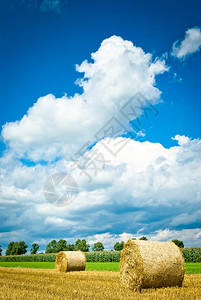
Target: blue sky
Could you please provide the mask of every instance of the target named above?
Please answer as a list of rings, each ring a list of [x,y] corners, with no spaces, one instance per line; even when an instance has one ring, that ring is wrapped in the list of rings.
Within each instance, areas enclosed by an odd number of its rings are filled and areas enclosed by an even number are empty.
[[[200,80],[201,60],[200,43],[200,1],[100,1],[31,0],[27,1],[1,0],[0,5],[0,37],[1,41],[0,54],[0,95],[1,102],[0,121],[3,128],[1,138],[1,217],[3,221],[1,225],[0,244],[5,248],[12,239],[16,240],[25,239],[29,245],[35,241],[39,241],[42,250],[51,238],[66,238],[69,242],[74,241],[74,237],[85,237],[92,243],[97,240],[101,240],[110,248],[110,242],[144,234],[153,239],[164,240],[175,238],[184,239],[188,246],[200,244],[200,233],[201,223],[199,181],[200,175]],[[78,176],[76,169],[73,174],[80,186],[79,194],[73,204],[64,209],[56,208],[52,215],[52,209],[41,194],[44,182],[51,173],[69,170],[69,160],[83,144],[88,141],[100,151],[102,146],[99,140],[106,138],[103,134],[100,139],[94,138],[94,134],[115,115],[128,129],[129,125],[118,111],[136,92],[141,92],[159,112],[156,118],[151,113],[147,121],[141,117],[142,127],[133,140],[121,151],[120,156],[107,158],[111,161],[96,177],[91,184]],[[122,190],[118,190],[115,172],[119,174]],[[94,197],[98,200],[92,205],[85,201]],[[136,150],[150,158],[137,157]],[[143,187],[140,182],[140,178],[149,181]],[[75,84],[76,79],[85,77],[80,84]],[[136,193],[130,188],[134,182],[137,189]],[[19,121],[27,114],[26,121]],[[96,220],[100,220],[100,226],[96,225]],[[192,234],[197,237],[189,241]],[[88,220],[82,214],[91,216]],[[139,164],[134,160],[135,155],[138,159]],[[159,162],[164,164],[158,169]],[[125,41],[133,42],[133,46]],[[114,138],[120,139],[121,134]],[[93,58],[90,53],[96,53]]]

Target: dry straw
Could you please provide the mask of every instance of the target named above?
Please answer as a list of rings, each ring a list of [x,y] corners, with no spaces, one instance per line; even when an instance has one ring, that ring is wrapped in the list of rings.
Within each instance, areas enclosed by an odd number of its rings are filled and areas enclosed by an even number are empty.
[[[184,264],[184,260],[181,252],[179,248],[172,242],[156,242],[152,241],[132,240],[128,240],[124,247],[121,254],[120,269],[120,275],[121,283],[128,288],[132,290],[140,290],[143,288],[154,288],[172,286],[182,286],[185,270]]]
[[[86,266],[86,258],[83,252],[79,251],[61,251],[57,254],[56,263],[56,269],[60,272],[78,271],[82,271],[85,270]]]

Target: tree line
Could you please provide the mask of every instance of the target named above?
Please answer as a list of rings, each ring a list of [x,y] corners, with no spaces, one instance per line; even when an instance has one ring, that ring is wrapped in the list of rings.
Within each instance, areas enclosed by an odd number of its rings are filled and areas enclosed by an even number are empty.
[[[46,247],[46,249],[45,253],[57,253],[61,251],[78,251],[89,252],[90,246],[85,239],[79,239],[74,243],[76,244],[67,244],[67,240],[61,239],[57,242],[54,238]],[[28,246],[24,241],[14,242],[13,241],[8,244],[6,251],[6,255],[19,255],[26,254]],[[103,243],[99,242],[95,242],[92,248],[92,251],[103,251],[104,247]],[[116,242],[113,248],[116,251],[120,251],[122,250],[124,246],[124,242],[122,241],[120,242]],[[30,254],[36,254],[38,251],[40,246],[36,243],[33,243],[31,248],[30,250]],[[182,241],[175,239],[176,240],[172,240],[178,247],[183,248],[184,248],[184,244]],[[142,236],[139,240],[143,240],[147,241],[147,237],[146,236]],[[2,254],[2,249],[0,244],[0,257]],[[134,241],[137,238],[133,238]]]

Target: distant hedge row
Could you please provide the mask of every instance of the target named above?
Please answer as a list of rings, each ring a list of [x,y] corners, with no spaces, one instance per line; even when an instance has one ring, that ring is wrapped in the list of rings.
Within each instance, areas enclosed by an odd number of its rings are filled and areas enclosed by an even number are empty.
[[[0,261],[5,262],[17,262],[21,261],[26,262],[38,262],[36,261],[43,262],[54,262],[56,259],[57,254],[36,254],[34,255],[22,255],[4,256],[0,256]],[[120,260],[121,252],[119,251],[104,251],[100,252],[85,252],[85,254],[87,262],[119,262]]]
[[[104,251],[102,252],[91,252],[85,253],[86,258],[87,262],[118,262],[120,261],[121,251],[107,251],[109,252]]]
[[[4,256],[0,256],[0,261],[5,262],[17,262],[21,261],[26,262],[38,262],[36,261],[45,262],[54,262],[56,259],[56,255],[58,254],[37,254],[33,255],[26,255]],[[121,252],[119,251],[104,251],[100,252],[86,252],[85,254],[87,262],[119,262],[120,260]],[[183,248],[185,249],[181,249],[184,258],[186,262],[201,262],[201,248]]]
[[[1,261],[4,262],[54,262],[56,259],[56,255],[58,254],[37,254],[33,255],[16,255],[0,256],[0,263]]]

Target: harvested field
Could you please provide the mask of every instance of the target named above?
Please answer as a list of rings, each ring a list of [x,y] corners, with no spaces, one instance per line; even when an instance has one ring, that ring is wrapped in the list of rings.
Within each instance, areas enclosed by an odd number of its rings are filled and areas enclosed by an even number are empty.
[[[94,299],[138,299],[142,300],[151,299],[171,299],[175,300],[182,299],[194,299],[198,300],[201,299],[201,275],[185,275],[183,286],[182,288],[170,287],[166,288],[142,290],[142,292],[133,292],[121,286],[120,281],[120,276],[119,272],[87,271],[79,272],[59,273],[55,270],[5,268],[0,268],[0,299],[41,299]]]

